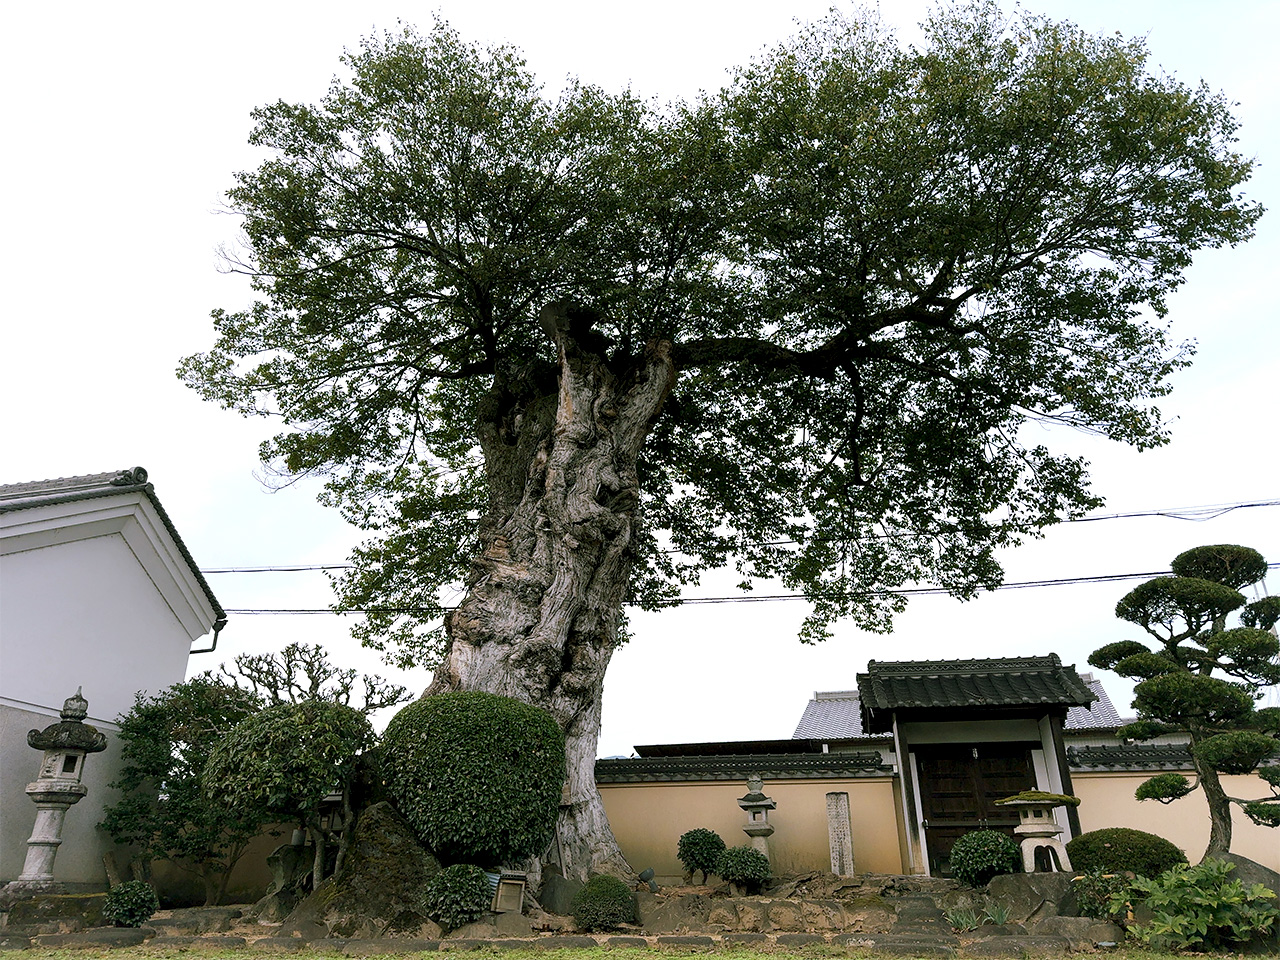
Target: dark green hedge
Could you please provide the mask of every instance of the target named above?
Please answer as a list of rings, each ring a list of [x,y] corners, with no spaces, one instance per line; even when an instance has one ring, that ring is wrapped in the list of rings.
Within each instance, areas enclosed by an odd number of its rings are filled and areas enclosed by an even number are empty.
[[[575,894],[572,903],[574,919],[579,927],[585,930],[608,930],[636,920],[635,895],[627,884],[617,877],[602,874],[590,877],[582,889]]]
[[[1132,872],[1137,875],[1154,878],[1175,865],[1187,863],[1187,858],[1181,849],[1163,837],[1131,828],[1117,827],[1097,830],[1082,834],[1067,843],[1066,848],[1073,869],[1084,872],[1099,871],[1106,873]]]
[[[422,893],[422,905],[428,916],[439,924],[446,933],[479,919],[490,909],[493,893],[488,877],[480,867],[466,864],[455,864],[446,868],[429,880]]]
[[[1019,872],[1021,868],[1021,850],[1019,844],[1007,835],[993,830],[979,830],[964,834],[955,843],[950,854],[951,871],[957,880],[973,886],[985,886],[994,876]]]
[[[490,866],[517,861],[541,852],[552,836],[565,774],[564,735],[546,711],[512,699],[485,693],[447,693],[424,698],[405,707],[391,721],[384,735],[382,755],[383,775],[389,796],[423,841],[443,863],[473,863]]]

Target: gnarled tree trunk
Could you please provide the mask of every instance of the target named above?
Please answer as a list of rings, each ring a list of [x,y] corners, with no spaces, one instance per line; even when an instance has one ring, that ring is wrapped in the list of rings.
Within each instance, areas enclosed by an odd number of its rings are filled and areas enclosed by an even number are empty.
[[[1202,737],[1193,734],[1191,741],[1193,752],[1193,763],[1200,787],[1204,792],[1210,819],[1210,838],[1202,860],[1229,853],[1232,839],[1232,820],[1231,801],[1222,786],[1219,773],[1207,762],[1194,755],[1194,748]]]
[[[489,511],[481,526],[480,550],[471,567],[467,596],[446,622],[450,648],[425,695],[457,690],[477,690],[509,696],[547,709],[565,731],[569,779],[559,818],[559,844],[566,874],[581,879],[594,872],[631,873],[608,825],[593,776],[604,678],[615,645],[634,554],[632,537],[638,500],[637,455],[675,379],[669,342],[652,342],[641,357],[608,359],[601,338],[590,329],[591,316],[554,305],[544,309],[541,320],[558,347],[558,370],[532,368],[498,375],[481,417],[480,432],[490,489]]]

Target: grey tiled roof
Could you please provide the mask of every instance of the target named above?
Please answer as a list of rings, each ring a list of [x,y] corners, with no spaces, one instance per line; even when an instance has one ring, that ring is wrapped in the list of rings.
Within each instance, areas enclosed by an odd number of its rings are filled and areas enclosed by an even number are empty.
[[[1110,746],[1067,747],[1068,762],[1072,770],[1159,770],[1192,769],[1191,749],[1185,744],[1119,744]]]
[[[885,776],[890,772],[878,751],[836,753],[760,754],[619,758],[599,759],[595,764],[596,783],[726,780],[743,780],[756,773],[768,780],[791,779],[844,779],[861,776]]]
[[[1116,710],[1099,679],[1089,673],[1079,675],[1097,698],[1090,706],[1073,706],[1069,708],[1064,726],[1068,729],[1111,728],[1118,727],[1124,722]]]
[[[856,691],[840,691],[825,693],[815,693],[815,698],[808,703],[792,736],[797,739],[837,739],[863,736],[860,707]]]
[[[863,730],[873,731],[887,726],[887,715],[893,710],[916,709],[1007,707],[1032,705],[1065,707],[1090,704],[1096,697],[1072,667],[1064,667],[1055,653],[1042,657],[1001,658],[948,661],[869,661],[867,673],[857,675],[858,688],[863,711]]]
[[[1078,675],[1072,667],[1063,667],[1055,654],[1047,657],[959,661],[925,661],[871,664],[868,671],[890,679],[877,688],[880,692],[904,689],[917,695],[917,700],[895,706],[975,706],[1037,704],[1068,705],[1065,729],[1113,728],[1123,723],[1100,682],[1090,674]],[[797,739],[830,740],[878,736],[865,730],[859,690],[818,692],[808,703],[792,737]],[[868,674],[859,675],[860,686]],[[1090,705],[1085,702],[1090,695],[1094,698]]]
[[[0,514],[50,505],[112,496],[124,493],[142,493],[151,503],[184,560],[199,584],[215,613],[215,634],[226,623],[226,613],[216,598],[157,496],[144,467],[136,467],[112,472],[0,485]]]

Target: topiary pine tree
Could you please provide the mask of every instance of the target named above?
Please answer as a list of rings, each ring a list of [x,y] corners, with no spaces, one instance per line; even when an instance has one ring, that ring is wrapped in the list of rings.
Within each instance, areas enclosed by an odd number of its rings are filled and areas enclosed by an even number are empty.
[[[1120,737],[1145,740],[1170,732],[1188,734],[1197,783],[1179,774],[1161,774],[1142,783],[1135,796],[1169,803],[1202,788],[1209,810],[1212,831],[1205,857],[1229,853],[1232,831],[1231,808],[1234,803],[1255,823],[1280,827],[1280,767],[1264,767],[1258,772],[1272,787],[1273,797],[1252,800],[1227,796],[1219,774],[1244,774],[1258,768],[1261,762],[1280,753],[1280,708],[1256,708],[1260,688],[1280,682],[1279,643],[1272,629],[1280,616],[1280,597],[1267,597],[1249,604],[1238,589],[1262,581],[1268,564],[1257,551],[1238,545],[1212,545],[1190,549],[1173,560],[1171,576],[1158,577],[1137,587],[1117,604],[1116,616],[1139,625],[1158,642],[1155,650],[1138,641],[1121,641],[1100,647],[1089,657],[1089,664],[1138,680],[1133,704],[1139,720],[1119,730]],[[1240,626],[1227,628],[1227,617],[1239,609]]]

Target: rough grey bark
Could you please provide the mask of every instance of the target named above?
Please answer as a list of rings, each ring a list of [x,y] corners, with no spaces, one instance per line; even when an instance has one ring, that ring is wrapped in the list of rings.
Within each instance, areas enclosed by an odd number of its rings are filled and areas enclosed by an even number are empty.
[[[1202,860],[1223,855],[1229,853],[1232,839],[1232,820],[1231,801],[1222,786],[1219,773],[1208,763],[1195,756],[1194,747],[1203,736],[1193,733],[1191,740],[1193,751],[1193,763],[1200,788],[1204,791],[1210,819],[1210,838]]]
[[[446,621],[449,650],[425,695],[458,690],[478,690],[509,696],[547,709],[565,732],[569,776],[559,819],[559,842],[567,875],[581,880],[598,871],[627,876],[631,872],[609,828],[593,775],[605,672],[618,641],[619,621],[634,557],[633,537],[639,493],[636,464],[641,445],[675,380],[669,342],[651,342],[640,357],[606,358],[604,340],[590,329],[592,317],[557,304],[544,309],[541,320],[558,350],[558,370],[532,368],[499,376],[481,415],[480,433],[490,487],[490,511],[481,524],[480,549],[471,566],[466,597]]]

